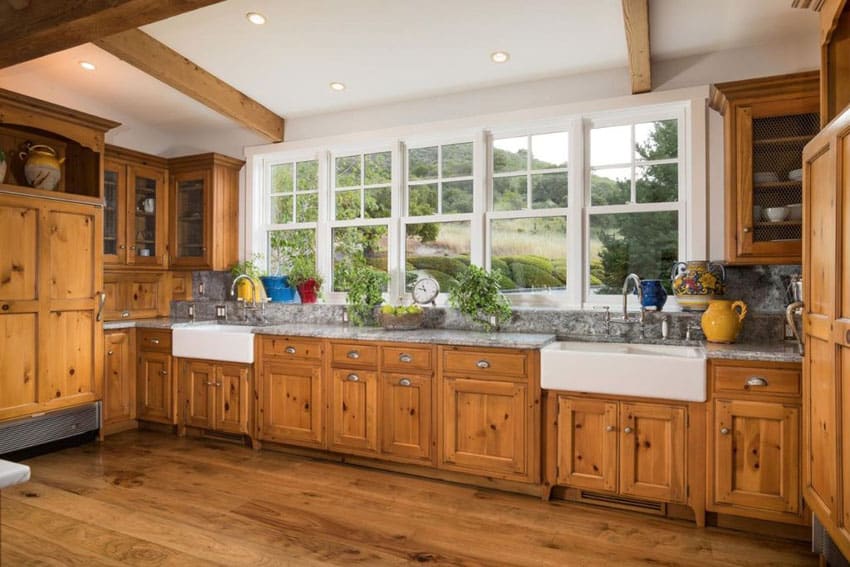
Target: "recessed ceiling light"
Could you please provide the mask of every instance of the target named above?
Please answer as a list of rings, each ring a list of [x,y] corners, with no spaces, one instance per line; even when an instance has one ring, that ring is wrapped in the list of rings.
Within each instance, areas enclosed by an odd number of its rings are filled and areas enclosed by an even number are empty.
[[[259,13],[255,12],[250,12],[245,15],[249,22],[256,25],[261,25],[265,24],[267,20],[265,16]]]
[[[507,62],[510,58],[510,54],[505,51],[494,51],[490,56],[492,62],[497,63],[503,63]]]
[[[346,86],[343,83],[339,82],[331,82],[329,85],[331,89],[337,91],[341,91],[345,90]]]
[[[86,61],[80,61],[79,64],[84,70],[91,71],[95,71],[96,67],[93,63]]]

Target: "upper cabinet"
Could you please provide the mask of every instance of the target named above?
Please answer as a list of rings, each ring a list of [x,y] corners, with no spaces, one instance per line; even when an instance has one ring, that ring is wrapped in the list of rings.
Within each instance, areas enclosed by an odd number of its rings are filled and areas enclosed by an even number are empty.
[[[802,149],[819,130],[819,72],[802,73],[712,85],[710,106],[724,115],[725,191],[725,261],[731,264],[755,264],[800,263],[802,246]]]
[[[820,13],[821,75],[821,125],[825,126],[843,111],[850,103],[850,77],[847,71],[850,67],[850,3],[842,0],[824,3]]]
[[[167,265],[167,165],[165,160],[108,145],[104,167],[104,264],[161,268]]]
[[[239,172],[245,162],[217,154],[211,153],[169,160],[171,179],[171,213],[169,236],[170,246],[170,261],[172,267],[200,270],[225,270],[238,260],[238,214]]]

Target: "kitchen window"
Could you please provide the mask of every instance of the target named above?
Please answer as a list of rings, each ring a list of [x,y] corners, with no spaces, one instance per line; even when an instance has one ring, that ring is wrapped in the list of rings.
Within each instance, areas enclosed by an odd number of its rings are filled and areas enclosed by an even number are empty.
[[[267,245],[268,270],[270,274],[285,274],[289,267],[289,257],[295,254],[309,254],[315,256],[320,184],[319,159],[305,159],[272,164],[269,168],[268,182],[269,186]]]

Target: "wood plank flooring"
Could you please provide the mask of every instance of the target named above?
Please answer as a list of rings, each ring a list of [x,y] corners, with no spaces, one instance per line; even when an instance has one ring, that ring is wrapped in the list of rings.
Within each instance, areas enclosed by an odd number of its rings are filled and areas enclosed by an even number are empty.
[[[269,452],[258,452],[221,442],[178,438],[160,433],[131,431],[107,438],[104,443],[87,445],[31,459],[33,481],[2,493],[2,544],[0,562],[3,566],[34,565],[208,565],[398,565],[418,562],[439,565],[683,565],[817,565],[817,561],[804,544],[710,528],[701,530],[688,523],[562,502],[545,503],[533,498]]]

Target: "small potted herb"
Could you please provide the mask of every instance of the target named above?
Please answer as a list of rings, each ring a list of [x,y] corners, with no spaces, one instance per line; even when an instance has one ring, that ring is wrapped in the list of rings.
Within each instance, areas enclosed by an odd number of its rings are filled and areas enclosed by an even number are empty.
[[[302,303],[316,303],[319,296],[323,279],[316,268],[313,255],[307,256],[300,256],[293,259],[289,273],[289,281],[291,285],[296,287],[300,296]]]
[[[498,330],[501,324],[509,320],[511,316],[511,309],[509,301],[501,294],[498,273],[488,272],[482,268],[470,265],[456,276],[457,284],[450,290],[449,297],[450,305],[469,317],[472,321],[479,324],[487,331]]]
[[[387,273],[377,270],[366,264],[358,264],[349,269],[345,279],[346,288],[351,320],[355,325],[362,326],[368,323],[374,322],[374,309],[383,302],[383,290],[390,278]]]

